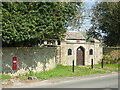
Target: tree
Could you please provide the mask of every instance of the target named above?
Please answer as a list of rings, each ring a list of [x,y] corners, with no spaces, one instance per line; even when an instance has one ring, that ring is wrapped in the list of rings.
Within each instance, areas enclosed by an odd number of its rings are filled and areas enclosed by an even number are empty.
[[[81,4],[82,3],[64,2],[3,2],[2,15],[3,13],[2,24],[3,28],[2,33],[2,40],[3,46],[27,46],[25,45],[30,46],[33,44],[35,44],[42,40],[53,39],[61,40],[64,38],[64,34],[66,31],[67,26],[68,28],[68,23],[75,18],[78,8],[80,8]]]
[[[101,39],[102,36],[102,40],[103,38],[105,44],[108,46],[120,46],[120,32],[119,28],[120,22],[120,15],[119,17],[120,9],[120,2],[101,2],[97,4],[96,5],[93,9],[93,16],[91,22],[93,25],[89,31],[88,29],[88,35],[94,37],[98,39]]]

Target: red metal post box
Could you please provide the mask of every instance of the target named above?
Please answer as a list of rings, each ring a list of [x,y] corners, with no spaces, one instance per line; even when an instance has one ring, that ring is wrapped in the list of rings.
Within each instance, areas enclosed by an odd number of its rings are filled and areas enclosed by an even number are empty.
[[[17,68],[17,57],[13,57],[12,60],[12,70],[16,70]]]

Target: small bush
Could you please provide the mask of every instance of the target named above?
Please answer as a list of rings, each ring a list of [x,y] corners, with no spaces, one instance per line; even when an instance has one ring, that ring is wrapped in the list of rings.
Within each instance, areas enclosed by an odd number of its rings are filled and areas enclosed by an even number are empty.
[[[112,50],[114,51],[110,52],[111,59],[111,63],[118,63],[118,62],[120,59],[118,50]]]
[[[105,64],[110,64],[111,62],[111,56],[107,55],[103,55],[103,59]]]
[[[120,59],[115,57],[112,55],[103,55],[102,59],[99,61],[100,64],[103,58],[105,64],[117,64]]]

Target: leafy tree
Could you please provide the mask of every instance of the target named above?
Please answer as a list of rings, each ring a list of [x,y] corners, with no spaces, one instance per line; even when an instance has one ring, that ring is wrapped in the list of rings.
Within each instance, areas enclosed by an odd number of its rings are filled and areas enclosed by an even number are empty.
[[[78,9],[81,5],[81,3],[65,2],[3,2],[2,14],[3,14],[2,24],[3,28],[2,33],[2,38],[3,46],[31,46],[34,44],[39,43],[39,41],[50,39],[54,39],[61,40],[64,38],[64,34],[68,25],[69,22],[74,19]]]
[[[94,25],[91,27],[92,28],[88,30],[88,35],[94,37],[98,39],[103,39],[106,45],[109,46],[120,46],[120,29],[119,31],[120,17],[119,15],[120,11],[120,2],[101,2],[97,4],[96,5],[93,9],[93,16],[91,22]]]

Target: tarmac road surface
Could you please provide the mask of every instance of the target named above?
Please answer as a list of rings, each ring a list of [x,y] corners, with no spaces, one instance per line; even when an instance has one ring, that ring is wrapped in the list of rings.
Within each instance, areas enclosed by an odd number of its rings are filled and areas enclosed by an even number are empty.
[[[118,74],[112,74],[110,75],[98,77],[89,78],[80,80],[75,80],[58,83],[54,83],[49,85],[41,85],[43,86],[40,85],[33,88],[118,88]]]
[[[74,77],[61,78],[57,79],[53,79],[40,81],[28,83],[15,82],[14,85],[5,87],[3,88],[118,88],[118,73],[114,72],[116,73],[107,74],[91,75],[86,76]]]

